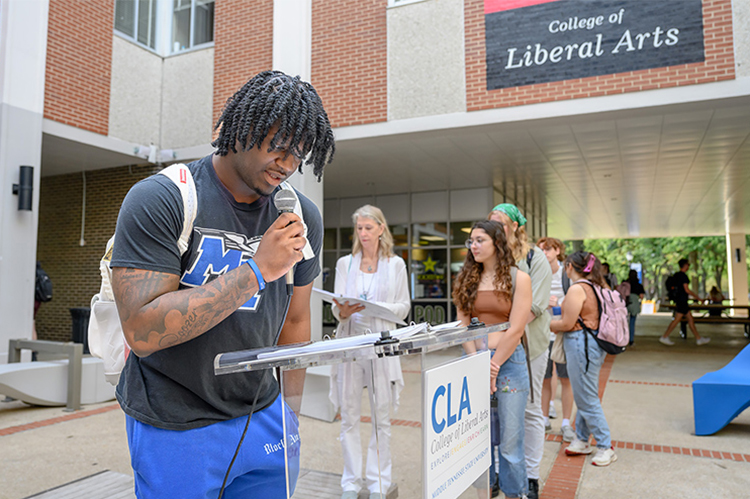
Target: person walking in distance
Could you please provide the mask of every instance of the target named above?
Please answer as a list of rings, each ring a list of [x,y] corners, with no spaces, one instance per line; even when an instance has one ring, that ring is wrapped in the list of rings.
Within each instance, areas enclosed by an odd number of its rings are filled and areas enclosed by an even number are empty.
[[[271,197],[281,190],[280,184],[307,164],[319,179],[335,151],[333,132],[319,96],[310,84],[278,71],[267,71],[254,76],[228,100],[216,126],[215,153],[186,165],[197,191],[197,212],[187,250],[182,256],[177,244],[183,227],[183,201],[176,183],[163,175],[152,175],[133,186],[122,203],[117,223],[111,264],[113,291],[125,338],[131,349],[115,392],[124,414],[138,498],[186,499],[260,497],[282,499],[293,493],[298,474],[300,446],[295,414],[280,396],[280,387],[271,370],[215,377],[213,360],[219,353],[308,341],[310,337],[310,297],[314,280],[320,271],[319,258],[322,242],[322,220],[318,208],[297,190],[299,213],[279,213]],[[284,395],[300,395],[305,372],[285,375]],[[270,453],[264,445],[288,442]],[[294,285],[287,285],[284,278],[291,270]],[[286,469],[291,489],[287,491]],[[285,434],[281,414],[287,422]]]
[[[690,281],[687,275],[690,265],[689,261],[683,258],[679,260],[678,265],[680,270],[672,277],[673,283],[676,287],[675,298],[675,309],[674,318],[663,335],[659,339],[660,343],[671,347],[674,343],[668,336],[681,321],[683,317],[687,318],[688,325],[692,332],[696,340],[696,344],[699,346],[706,344],[711,340],[707,337],[701,337],[698,332],[688,303],[689,297],[692,297],[700,302],[701,298],[689,288]]]
[[[400,392],[404,385],[399,356],[390,356],[373,360],[362,360],[340,364],[334,370],[330,393],[334,406],[341,406],[341,443],[344,461],[344,468],[341,480],[343,492],[342,499],[357,499],[361,487],[362,457],[360,429],[362,390],[368,388],[372,421],[372,428],[366,463],[364,484],[368,490],[370,499],[385,499],[392,482],[392,464],[390,448],[390,408],[398,409]],[[406,319],[410,309],[407,267],[403,259],[393,253],[393,239],[382,211],[377,207],[366,205],[356,210],[352,217],[355,227],[352,253],[339,259],[336,266],[335,293],[374,302],[388,309],[401,319]],[[366,306],[334,299],[333,313],[339,324],[336,337],[346,337],[396,329],[395,323],[363,314]]]
[[[626,302],[629,318],[629,346],[633,345],[635,341],[635,326],[637,317],[640,312],[641,302],[645,295],[645,290],[638,279],[638,274],[636,270],[630,269],[627,281],[630,286],[630,293],[627,298]]]

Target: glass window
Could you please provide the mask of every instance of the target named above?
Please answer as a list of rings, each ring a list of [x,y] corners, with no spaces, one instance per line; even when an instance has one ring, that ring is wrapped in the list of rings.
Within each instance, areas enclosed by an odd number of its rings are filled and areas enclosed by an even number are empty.
[[[354,234],[353,228],[349,227],[340,229],[341,241],[341,250],[351,250],[353,245],[353,232]]]
[[[463,266],[468,249],[464,248],[454,248],[450,250],[451,260],[450,267],[451,273],[454,277],[460,271]]]
[[[416,323],[428,322],[433,325],[438,325],[447,322],[448,304],[444,299],[440,301],[423,301],[412,303],[412,312],[411,310],[412,320]]]
[[[421,224],[412,224],[412,246],[442,246],[447,245],[448,238],[447,231],[447,223],[421,223]]]
[[[152,49],[156,48],[157,0],[115,0],[115,30],[143,45]]]
[[[469,237],[473,226],[475,222],[471,221],[465,222],[451,222],[450,227],[450,235],[451,245],[458,245],[463,246],[465,242]]]
[[[193,44],[196,45],[212,42],[214,38],[214,0],[196,0],[195,12],[194,35]]]
[[[188,49],[192,47],[213,41],[214,5],[214,0],[173,0],[172,45],[172,53]]]
[[[335,272],[336,264],[338,259],[336,251],[323,251],[323,267],[322,271],[323,289],[330,292],[334,292]]]
[[[130,0],[116,0],[115,5],[115,29],[120,32],[131,37],[134,37],[135,31],[135,17],[136,5],[134,1]]]
[[[394,246],[408,246],[408,224],[401,224],[399,225],[390,225],[389,228],[392,234],[394,241]]]
[[[446,249],[412,249],[411,278],[411,285],[412,299],[433,298],[447,298],[447,276],[448,266]]]
[[[337,250],[337,229],[333,228],[329,228],[324,230],[324,234],[323,247],[324,250]]]
[[[156,38],[156,0],[139,0],[138,15],[138,34],[137,41],[153,49],[155,48]]]
[[[394,248],[394,254],[402,258],[408,267],[409,257],[409,252],[407,249],[399,248]]]
[[[174,0],[172,31],[172,52],[177,52],[185,49],[190,48],[190,30],[191,4],[191,0]]]

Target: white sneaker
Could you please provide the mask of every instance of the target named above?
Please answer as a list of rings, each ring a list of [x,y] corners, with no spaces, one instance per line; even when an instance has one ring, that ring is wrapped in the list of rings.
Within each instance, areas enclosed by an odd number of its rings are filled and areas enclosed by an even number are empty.
[[[701,337],[700,339],[696,340],[696,345],[699,346],[705,345],[711,341],[711,338],[705,337]]]
[[[549,413],[549,417],[550,419],[554,419],[557,418],[557,415],[554,404],[553,402],[550,402]]]
[[[674,344],[674,342],[668,337],[660,337],[659,340],[659,342],[665,345],[669,346],[673,346]]]
[[[599,448],[596,454],[592,460],[592,465],[599,466],[607,466],[613,462],[617,460],[617,456],[612,448],[603,449]]]
[[[348,490],[350,491],[344,491],[341,497],[341,499],[357,499],[359,495],[358,491],[354,491]]]
[[[566,455],[586,455],[592,453],[594,449],[589,446],[588,442],[585,442],[576,438],[572,442],[565,450]]]
[[[571,442],[575,440],[576,436],[575,432],[570,425],[565,425],[561,427],[562,437],[563,441],[566,442]]]

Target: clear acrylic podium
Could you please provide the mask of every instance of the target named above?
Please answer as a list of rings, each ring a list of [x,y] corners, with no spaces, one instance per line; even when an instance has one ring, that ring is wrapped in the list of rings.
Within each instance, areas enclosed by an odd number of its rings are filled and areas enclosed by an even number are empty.
[[[287,498],[339,499],[343,495],[342,476],[345,460],[353,464],[358,481],[353,486],[348,473],[347,487],[354,487],[357,499],[372,497],[416,499],[489,498],[490,434],[490,393],[488,334],[507,329],[508,323],[487,326],[478,322],[464,328],[455,323],[438,326],[421,323],[389,331],[310,343],[223,353],[214,358],[215,375],[240,375],[244,372],[275,368],[287,407],[281,414],[284,437],[277,442],[263,444],[263,452],[285,452]],[[343,395],[341,390],[354,370],[365,374],[368,388],[353,391],[357,397],[346,397],[346,407],[362,405],[359,418],[345,415],[347,433],[342,436],[342,420],[338,416],[333,422],[300,415],[300,408],[313,397],[327,398],[329,393],[304,393],[304,370],[328,365],[332,375],[328,384],[331,393]],[[400,363],[404,386],[397,398],[394,390],[401,386],[396,382],[379,389],[370,389],[384,384],[376,377],[387,359]],[[389,402],[386,418],[377,416],[370,408]],[[476,352],[466,355],[463,344],[472,345]],[[342,438],[350,449],[344,458]],[[357,443],[361,451],[361,463],[356,460]],[[393,402],[397,399],[399,408],[394,413]],[[390,471],[386,465],[388,453],[391,461]],[[357,463],[363,470],[356,472]]]

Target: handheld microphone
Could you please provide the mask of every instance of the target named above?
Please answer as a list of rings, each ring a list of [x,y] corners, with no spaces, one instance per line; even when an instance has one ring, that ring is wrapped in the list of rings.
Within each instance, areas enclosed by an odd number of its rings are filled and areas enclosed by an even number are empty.
[[[284,213],[293,213],[298,201],[295,193],[290,189],[283,188],[278,191],[274,197],[274,203],[280,215]],[[293,292],[294,278],[293,267],[288,272],[286,276],[287,291],[290,296]]]

